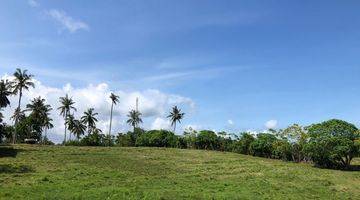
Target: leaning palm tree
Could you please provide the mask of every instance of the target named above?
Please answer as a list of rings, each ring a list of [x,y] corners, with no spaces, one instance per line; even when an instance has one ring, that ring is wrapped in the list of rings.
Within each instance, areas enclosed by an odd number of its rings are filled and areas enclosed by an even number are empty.
[[[74,123],[71,130],[75,135],[77,139],[78,140],[79,140],[81,135],[85,135],[84,134],[86,130],[86,125],[84,124],[79,120],[74,120],[74,122],[72,123]]]
[[[12,91],[10,89],[10,85],[8,81],[1,80],[0,85],[0,108],[3,108],[8,106],[9,104],[10,106],[10,100],[8,98],[12,93]]]
[[[176,130],[176,123],[179,122],[180,124],[183,117],[185,114],[186,113],[181,113],[181,109],[178,109],[177,105],[176,107],[175,105],[172,109],[172,110],[168,116],[166,117],[169,118],[170,118],[171,124],[174,128],[174,134]]]
[[[66,134],[67,128],[66,123],[66,119],[71,111],[72,110],[76,111],[76,109],[73,105],[76,103],[72,100],[73,99],[68,97],[68,95],[67,93],[65,97],[60,97],[60,98],[59,102],[60,100],[61,106],[57,109],[60,110],[60,115],[62,115],[65,121],[64,124],[65,128],[64,133],[64,144],[66,141]]]
[[[32,79],[33,77],[33,75],[29,74],[27,74],[27,70],[21,70],[18,67],[13,75],[15,78],[11,84],[13,91],[14,95],[19,94],[18,106],[17,109],[20,110],[21,110],[21,101],[23,93],[23,90],[27,90],[31,87],[35,88],[35,85]],[[13,137],[13,143],[17,142],[16,141],[16,132],[14,132]],[[16,119],[15,124],[16,125],[18,121]]]
[[[84,116],[81,117],[82,124],[83,123],[87,125],[87,130],[89,135],[93,129],[94,130],[96,127],[96,122],[99,120],[95,117],[99,114],[98,113],[94,113],[94,108],[89,108],[88,110],[84,112]]]
[[[112,122],[113,110],[113,106],[117,104],[119,101],[119,96],[118,96],[113,93],[111,93],[110,98],[112,103],[111,106],[110,118],[109,133],[109,139],[111,135]]]
[[[133,129],[135,133],[136,126],[137,128],[139,124],[142,123],[141,115],[142,115],[139,111],[135,110],[131,110],[127,116],[130,118],[127,121],[128,124],[132,126],[133,126]]]

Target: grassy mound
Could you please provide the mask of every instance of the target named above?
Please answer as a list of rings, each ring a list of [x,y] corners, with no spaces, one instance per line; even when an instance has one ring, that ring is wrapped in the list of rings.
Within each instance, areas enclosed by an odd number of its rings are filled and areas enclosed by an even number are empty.
[[[275,160],[252,157],[238,154],[209,151],[151,148],[121,148],[38,146],[16,145],[13,150],[16,156],[0,155],[0,199],[213,199],[312,199],[316,198],[329,199],[360,199],[360,171],[340,171],[315,168],[308,164],[289,163]],[[355,164],[359,164],[359,160],[355,160]]]

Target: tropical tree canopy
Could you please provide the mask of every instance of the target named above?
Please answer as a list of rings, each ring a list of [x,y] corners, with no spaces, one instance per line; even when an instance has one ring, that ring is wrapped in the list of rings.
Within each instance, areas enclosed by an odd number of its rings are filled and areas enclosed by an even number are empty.
[[[138,127],[139,124],[143,122],[141,118],[141,114],[142,115],[139,111],[135,110],[131,110],[127,116],[130,118],[127,121],[128,124],[134,127],[134,131],[136,127]]]
[[[9,82],[7,80],[5,81],[6,80],[1,80],[0,85],[0,108],[3,108],[8,106],[9,104],[10,106],[10,100],[8,98],[12,93],[10,86],[11,86]]]
[[[84,112],[84,114],[81,118],[81,122],[87,125],[88,130],[88,134],[89,133],[95,129],[96,127],[96,122],[99,120],[95,117],[99,114],[94,112],[94,108],[89,108],[88,110]]]
[[[176,128],[176,124],[177,122],[181,123],[181,120],[185,114],[181,112],[181,108],[180,110],[177,106],[174,106],[172,109],[172,110],[168,116],[166,117],[169,118],[170,118],[171,124],[173,127],[174,125],[174,133]]]

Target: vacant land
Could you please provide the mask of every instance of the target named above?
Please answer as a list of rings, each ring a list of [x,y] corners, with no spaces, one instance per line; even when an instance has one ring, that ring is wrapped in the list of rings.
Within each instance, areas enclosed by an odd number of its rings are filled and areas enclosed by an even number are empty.
[[[229,153],[210,151],[151,148],[130,148],[35,146],[20,145],[12,147],[0,147],[0,199],[213,199],[319,199],[360,199],[360,171],[340,171],[315,168],[308,164],[298,164]]]

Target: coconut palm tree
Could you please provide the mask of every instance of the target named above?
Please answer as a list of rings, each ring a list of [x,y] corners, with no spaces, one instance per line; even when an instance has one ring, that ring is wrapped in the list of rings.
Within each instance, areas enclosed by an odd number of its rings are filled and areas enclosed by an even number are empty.
[[[52,123],[53,120],[47,116],[46,118],[45,116],[43,127],[44,125],[45,131],[44,131],[45,133],[43,141],[46,139],[47,139],[47,130],[52,129],[54,126]]]
[[[74,114],[69,114],[71,115],[68,115],[65,121],[65,123],[67,126],[68,130],[70,130],[69,136],[69,140],[71,140],[72,131],[74,126],[74,123],[75,119]]]
[[[50,105],[46,104],[45,99],[42,99],[39,95],[39,97],[33,99],[30,103],[26,105],[26,110],[24,110],[32,113],[30,113],[32,124],[31,128],[35,130],[38,134],[41,134],[43,130],[44,128],[45,130],[45,122],[46,120],[50,120],[49,116],[52,109]],[[41,136],[38,138],[41,139]]]
[[[1,80],[0,85],[0,108],[3,108],[8,106],[9,104],[10,106],[10,100],[8,98],[12,93],[12,91],[10,89],[10,85],[8,81]]]
[[[22,112],[19,108],[16,108],[14,113],[11,117],[11,118],[14,122],[18,121],[17,122],[25,118],[25,114],[23,110]]]
[[[94,113],[94,108],[89,108],[88,110],[84,112],[84,116],[81,117],[82,124],[83,123],[87,125],[87,130],[89,135],[93,129],[94,130],[96,127],[96,122],[98,121],[96,117],[98,114],[99,113]]]
[[[76,111],[76,109],[73,105],[76,103],[72,100],[73,99],[68,97],[68,95],[67,93],[65,97],[60,97],[59,101],[61,104],[61,106],[57,109],[60,110],[60,115],[62,115],[65,121],[64,124],[65,128],[64,133],[64,144],[66,141],[66,134],[67,128],[66,123],[66,119],[71,111],[72,110]]]
[[[178,109],[177,105],[176,107],[175,105],[172,109],[172,110],[168,116],[166,117],[169,118],[170,118],[171,124],[174,128],[174,134],[176,130],[176,123],[179,122],[180,124],[183,117],[185,114],[186,113],[181,113],[181,109]]]
[[[113,93],[111,93],[110,98],[112,103],[111,106],[110,120],[109,131],[109,139],[111,135],[112,122],[113,110],[113,106],[117,104],[119,101],[119,96],[118,96]]]
[[[127,116],[130,118],[127,121],[128,124],[132,126],[133,126],[134,131],[135,133],[136,126],[137,128],[139,124],[142,123],[141,115],[142,115],[139,111],[133,110],[131,110]]]
[[[20,111],[21,111],[21,101],[24,89],[25,90],[29,90],[30,87],[34,88],[35,86],[33,80],[32,81],[33,75],[27,73],[27,70],[21,70],[18,67],[13,75],[15,78],[12,83],[11,86],[15,95],[19,93],[19,97],[17,110]],[[13,137],[13,143],[17,142],[16,141],[16,132],[14,132]],[[15,125],[16,125],[18,121],[16,119],[15,121]]]
[[[84,124],[79,120],[75,120],[74,119],[72,128],[71,130],[75,135],[77,139],[78,140],[79,140],[81,135],[85,135],[84,134],[86,130],[86,125]]]

